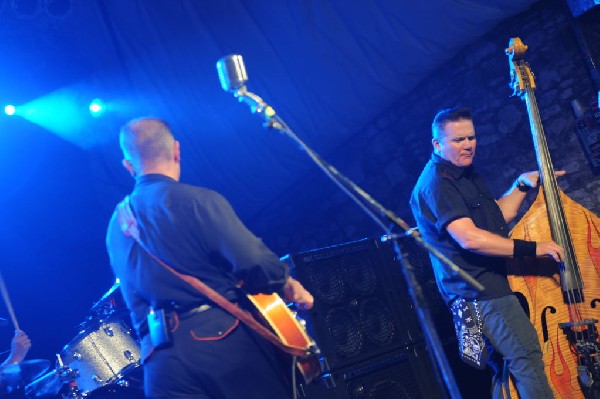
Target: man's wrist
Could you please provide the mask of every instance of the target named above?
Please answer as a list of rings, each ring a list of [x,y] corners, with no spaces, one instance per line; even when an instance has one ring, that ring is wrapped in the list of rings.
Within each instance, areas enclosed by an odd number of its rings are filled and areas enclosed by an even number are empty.
[[[521,181],[522,180],[517,179],[517,180],[515,183],[516,188],[520,191],[522,192],[526,192],[530,191],[532,187],[528,185]]]
[[[524,257],[536,257],[537,245],[535,241],[527,241],[518,239],[514,239],[513,258]]]

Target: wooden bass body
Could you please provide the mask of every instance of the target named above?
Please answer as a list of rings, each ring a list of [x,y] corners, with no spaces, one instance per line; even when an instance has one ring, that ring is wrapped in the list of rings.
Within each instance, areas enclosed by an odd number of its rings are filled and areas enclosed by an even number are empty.
[[[566,304],[564,300],[557,263],[550,259],[534,258],[512,259],[509,263],[509,283],[518,296],[525,299],[531,321],[538,333],[542,349],[546,375],[556,398],[573,399],[585,397],[578,381],[579,355],[570,341],[565,330],[560,327],[562,323],[580,320],[600,320],[600,241],[600,218],[571,199],[559,189],[560,198],[564,208],[568,227],[570,231],[576,256],[584,286],[582,303]],[[528,211],[512,230],[511,237],[534,241],[552,241],[544,192],[541,187],[537,197]],[[585,326],[566,329],[575,335],[578,331],[595,335],[597,341],[597,332],[591,331]],[[513,398],[519,397],[512,385],[511,392]]]

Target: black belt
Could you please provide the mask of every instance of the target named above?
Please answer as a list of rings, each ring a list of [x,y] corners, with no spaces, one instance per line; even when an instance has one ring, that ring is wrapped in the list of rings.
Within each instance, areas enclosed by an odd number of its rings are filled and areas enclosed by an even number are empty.
[[[194,314],[203,312],[212,308],[212,306],[208,304],[203,304],[195,307],[185,309],[181,309],[175,308],[170,310],[169,313],[173,312],[177,314],[181,318],[185,318]],[[149,333],[147,322],[148,321],[144,320],[137,331],[139,338],[142,339]]]

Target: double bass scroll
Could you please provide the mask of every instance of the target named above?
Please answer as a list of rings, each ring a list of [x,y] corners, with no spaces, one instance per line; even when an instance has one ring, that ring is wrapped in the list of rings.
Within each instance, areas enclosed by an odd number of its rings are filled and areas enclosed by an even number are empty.
[[[508,55],[514,94],[522,98],[526,103],[540,175],[540,189],[538,195],[528,211],[512,230],[511,238],[538,241],[554,240],[565,249],[565,259],[560,264],[544,259],[512,259],[508,265],[509,282],[513,291],[526,303],[530,319],[536,330],[541,344],[546,374],[555,397],[569,399],[583,398],[587,399],[600,398],[600,347],[597,324],[600,317],[600,307],[596,305],[600,300],[600,218],[568,197],[558,186],[534,93],[535,87],[534,76],[523,57],[527,48],[518,37],[509,41]],[[512,397],[518,397],[514,385],[510,384]]]

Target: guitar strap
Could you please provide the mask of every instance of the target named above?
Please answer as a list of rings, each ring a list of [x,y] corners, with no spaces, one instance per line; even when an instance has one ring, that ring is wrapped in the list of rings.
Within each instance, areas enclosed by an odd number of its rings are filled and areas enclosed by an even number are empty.
[[[129,196],[126,196],[124,200],[117,205],[116,212],[117,220],[123,233],[127,236],[133,238],[148,255],[164,268],[187,283],[220,307],[241,321],[283,351],[293,356],[303,357],[308,355],[308,349],[289,345],[283,342],[278,336],[261,324],[248,312],[243,310],[197,278],[180,272],[164,262],[151,252],[141,241],[136,219],[129,202]]]

